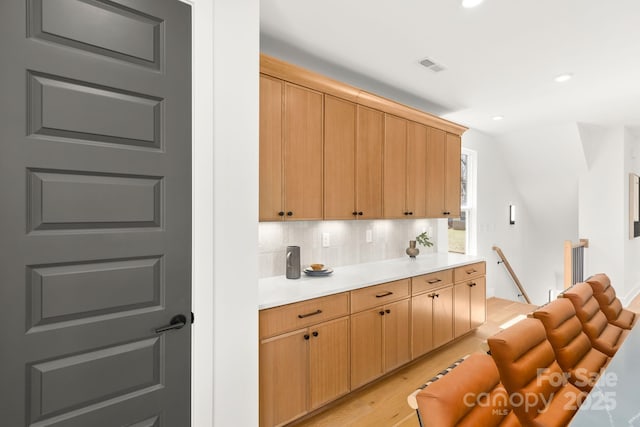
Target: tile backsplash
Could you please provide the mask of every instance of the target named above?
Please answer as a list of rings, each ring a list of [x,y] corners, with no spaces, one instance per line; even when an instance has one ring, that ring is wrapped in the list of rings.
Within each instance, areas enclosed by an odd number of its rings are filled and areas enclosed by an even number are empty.
[[[302,221],[290,222],[260,222],[259,227],[259,273],[261,278],[281,275],[285,275],[285,256],[286,246],[291,245],[301,246],[301,263],[303,268],[312,263],[321,263],[333,267],[404,257],[409,240],[426,230],[435,246],[428,248],[418,245],[421,254],[448,250],[444,248],[438,248],[438,222],[447,220],[419,219],[415,220]],[[323,233],[328,233],[329,247],[322,247]],[[367,231],[371,233],[371,242],[367,242]]]

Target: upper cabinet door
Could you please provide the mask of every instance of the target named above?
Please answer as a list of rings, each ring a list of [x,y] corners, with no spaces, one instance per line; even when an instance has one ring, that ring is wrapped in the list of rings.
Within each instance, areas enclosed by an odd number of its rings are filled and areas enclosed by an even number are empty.
[[[356,209],[358,218],[371,219],[377,219],[382,218],[382,159],[384,136],[384,113],[358,105],[357,110],[356,164]]]
[[[446,133],[441,130],[433,128],[428,128],[426,181],[427,191],[427,217],[434,218],[445,216],[444,196],[445,168],[445,143]]]
[[[282,192],[283,186],[282,176],[283,170],[282,157],[282,115],[283,89],[284,85],[282,81],[261,75],[260,80],[260,123],[259,146],[259,217],[260,221],[282,220],[283,210],[283,196]]]
[[[323,97],[321,93],[290,84],[285,82],[284,117],[284,162],[285,220],[321,220],[323,215],[323,116]]]
[[[407,124],[407,151],[406,168],[407,190],[406,208],[409,214],[409,218],[423,218],[427,216],[426,205],[427,191],[426,187],[427,155],[427,127],[421,124],[410,121]]]
[[[391,115],[385,114],[385,132],[383,166],[383,213],[385,218],[406,218],[408,214],[405,208],[406,190],[406,150],[407,120],[396,117]]]
[[[459,218],[461,213],[460,209],[461,199],[461,140],[460,136],[446,133],[446,165],[444,198],[445,216],[453,218]]]
[[[325,94],[324,149],[324,219],[354,219],[357,214],[355,210],[355,176],[356,104],[330,96]]]

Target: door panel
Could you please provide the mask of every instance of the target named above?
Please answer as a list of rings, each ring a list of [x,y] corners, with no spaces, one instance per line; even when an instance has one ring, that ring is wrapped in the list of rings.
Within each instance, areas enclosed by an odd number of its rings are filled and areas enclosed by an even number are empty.
[[[285,83],[284,128],[284,186],[286,219],[297,220],[322,220],[323,190],[323,94],[305,88]]]
[[[358,105],[357,110],[356,164],[356,210],[363,213],[362,218],[367,219],[375,219],[382,218],[382,164],[384,133],[384,113]]]
[[[426,178],[427,182],[427,217],[432,218],[443,217],[445,209],[444,203],[445,175],[445,132],[434,128],[428,128],[427,158],[427,174]]]
[[[486,277],[480,277],[473,280],[474,286],[471,287],[470,298],[471,328],[476,328],[481,325],[486,321]]]
[[[414,296],[411,301],[412,325],[412,358],[418,357],[430,351],[433,347],[433,298],[434,292]]]
[[[456,338],[468,332],[471,328],[470,315],[471,311],[470,304],[470,296],[471,288],[467,282],[454,285],[454,335]]]
[[[260,95],[259,160],[259,221],[267,221],[282,220],[284,215],[283,209],[283,172],[282,125],[283,81],[260,75]]]
[[[355,205],[355,146],[356,108],[355,104],[325,95],[324,146],[324,219],[355,219],[354,213]]]
[[[385,132],[383,166],[383,213],[385,218],[406,218],[405,214],[406,184],[406,148],[407,120],[385,114]]]
[[[452,340],[453,338],[453,288],[451,287],[435,290],[436,296],[433,300],[433,322],[435,326],[433,333],[433,344],[434,348],[438,347]]]
[[[383,312],[381,307],[358,313],[351,316],[351,386],[352,390],[382,375],[383,371],[383,350],[382,323],[383,321],[381,311]]]
[[[309,358],[309,383],[310,387],[309,408],[312,410],[349,391],[349,317],[345,317],[309,328],[311,332]]]
[[[447,134],[446,137],[445,183],[444,198],[444,203],[448,218],[459,218],[461,213],[460,207],[461,203],[461,139],[459,135]]]
[[[384,325],[384,368],[385,372],[389,371],[404,364],[410,360],[410,337],[409,314],[409,299],[405,299],[385,306]]]
[[[406,207],[408,211],[412,213],[412,218],[422,218],[426,217],[426,199],[427,195],[426,184],[427,156],[427,127],[418,123],[409,121],[407,125],[407,165],[406,169],[407,177],[407,196]]]
[[[157,334],[154,329],[169,323],[174,314],[190,317],[191,301],[191,56],[191,7],[176,0],[58,1],[29,0],[2,3],[0,10],[2,65],[0,72],[0,231],[0,335],[7,351],[0,351],[0,410],[3,426],[151,426],[190,425],[190,327]]]

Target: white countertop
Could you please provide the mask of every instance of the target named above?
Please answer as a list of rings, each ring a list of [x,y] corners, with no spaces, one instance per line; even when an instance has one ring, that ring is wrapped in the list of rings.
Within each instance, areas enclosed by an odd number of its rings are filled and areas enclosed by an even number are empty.
[[[278,276],[259,279],[259,309],[265,309],[360,288],[456,267],[485,260],[481,257],[450,253],[420,254],[414,261],[408,257],[339,267],[331,267],[334,271],[331,275],[322,277],[313,277],[302,274],[299,279],[288,279],[284,276]]]

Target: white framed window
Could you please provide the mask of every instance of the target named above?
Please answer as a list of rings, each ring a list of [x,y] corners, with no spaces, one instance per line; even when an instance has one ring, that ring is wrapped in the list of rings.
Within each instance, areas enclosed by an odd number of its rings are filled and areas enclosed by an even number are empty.
[[[468,254],[473,255],[477,254],[476,222],[477,202],[477,173],[476,169],[477,161],[477,152],[463,147],[461,157],[461,214],[460,218],[448,220],[448,230],[449,252]]]

